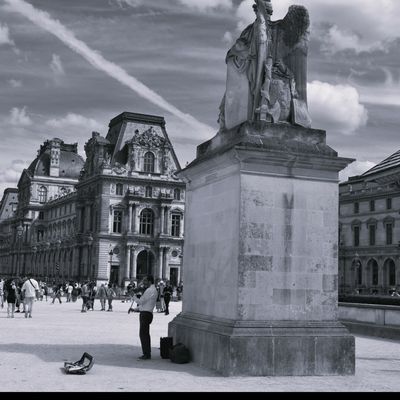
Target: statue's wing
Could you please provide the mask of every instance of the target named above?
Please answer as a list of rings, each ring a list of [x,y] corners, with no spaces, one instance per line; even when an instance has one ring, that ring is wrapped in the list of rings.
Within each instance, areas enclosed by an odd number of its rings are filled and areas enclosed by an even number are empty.
[[[286,65],[292,72],[294,76],[299,99],[307,103],[307,65],[308,43],[310,20],[308,10],[303,6],[295,5],[290,7],[288,12],[284,19],[279,22],[280,39],[282,42],[282,47],[284,50],[281,55],[283,60]]]

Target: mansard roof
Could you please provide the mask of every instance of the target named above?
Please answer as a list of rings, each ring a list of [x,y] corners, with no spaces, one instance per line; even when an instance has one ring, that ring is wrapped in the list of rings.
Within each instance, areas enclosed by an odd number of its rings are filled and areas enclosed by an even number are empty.
[[[400,150],[390,156],[377,165],[360,176],[362,177],[366,177],[375,174],[388,171],[388,170],[392,170],[395,168],[400,167]]]
[[[113,160],[115,160],[116,155],[117,155],[124,151],[124,148],[127,142],[136,143],[142,146],[149,146],[160,147],[169,146],[173,158],[178,170],[181,168],[172,145],[165,128],[166,123],[164,117],[160,116],[141,114],[128,112],[124,112],[111,120],[109,126],[109,130],[106,138],[114,148]]]

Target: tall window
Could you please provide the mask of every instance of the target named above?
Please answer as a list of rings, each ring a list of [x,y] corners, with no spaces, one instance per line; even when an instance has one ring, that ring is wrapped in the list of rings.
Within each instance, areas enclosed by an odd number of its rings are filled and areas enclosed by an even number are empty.
[[[357,281],[358,285],[362,285],[362,266],[360,262],[358,262],[357,273]]]
[[[153,173],[154,171],[155,157],[153,153],[149,152],[147,152],[144,157],[144,172]]]
[[[181,199],[181,193],[180,189],[176,188],[175,190],[174,188],[174,200],[176,200],[180,201]]]
[[[152,198],[153,196],[153,188],[151,186],[147,186],[146,189],[146,197]]]
[[[360,245],[360,228],[359,226],[355,226],[353,227],[354,237],[354,246],[357,247]]]
[[[389,285],[391,286],[395,286],[396,284],[396,270],[395,263],[391,260],[390,259],[389,266]]]
[[[370,246],[375,246],[376,242],[376,225],[370,225],[369,228],[369,242]]]
[[[181,226],[181,215],[177,214],[172,214],[171,219],[172,219],[171,228],[171,236],[175,237],[179,237],[180,236]]]
[[[372,284],[373,286],[377,286],[379,282],[379,271],[378,266],[375,260],[372,265]]]
[[[39,202],[40,203],[42,204],[47,202],[47,188],[43,186],[41,187],[40,187],[38,192]]]
[[[370,211],[373,212],[375,211],[375,202],[376,201],[372,200],[370,202]]]
[[[387,210],[391,210],[392,208],[392,199],[390,198],[389,197],[386,201],[386,206]]]
[[[153,211],[149,209],[144,209],[146,210],[143,210],[140,216],[140,234],[147,235],[153,235],[154,231],[154,215]]]
[[[44,213],[45,212],[41,211],[39,213],[39,220],[44,220]]]
[[[119,183],[117,184],[116,185],[116,195],[121,196],[123,195],[123,184]]]
[[[355,203],[354,204],[354,214],[358,214],[359,212],[359,203],[357,202]]]
[[[393,224],[391,223],[387,223],[386,226],[386,244],[388,245],[392,245],[393,243]]]
[[[122,218],[123,214],[122,211],[116,210],[115,210],[113,214],[113,233],[122,233]]]

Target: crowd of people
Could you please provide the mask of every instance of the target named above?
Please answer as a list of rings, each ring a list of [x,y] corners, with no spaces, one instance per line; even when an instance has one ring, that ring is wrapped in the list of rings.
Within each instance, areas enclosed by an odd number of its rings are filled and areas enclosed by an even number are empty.
[[[113,300],[117,298],[125,302],[134,302],[135,296],[140,297],[146,289],[143,281],[139,282],[132,280],[125,289],[111,283],[101,283],[98,287],[94,281],[89,280],[82,282],[69,281],[61,283],[57,282],[48,283],[40,280],[35,280],[32,275],[28,274],[26,276],[11,278],[5,280],[0,277],[0,307],[3,308],[7,302],[7,318],[14,318],[16,313],[25,313],[25,318],[32,318],[32,310],[34,301],[50,301],[50,304],[75,302],[79,299],[82,299],[81,310],[82,313],[95,310],[95,300],[98,299],[100,304],[100,311],[113,312]],[[176,287],[172,286],[170,282],[159,279],[155,282],[155,287],[157,292],[156,307],[157,312],[162,313],[169,314],[169,304],[172,299],[178,301],[182,300],[183,285],[181,281]],[[135,309],[131,306],[129,312]]]

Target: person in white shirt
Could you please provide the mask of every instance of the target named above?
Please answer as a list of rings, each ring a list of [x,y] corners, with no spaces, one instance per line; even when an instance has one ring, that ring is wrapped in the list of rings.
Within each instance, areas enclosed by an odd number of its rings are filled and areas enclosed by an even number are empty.
[[[143,354],[138,360],[147,360],[151,359],[151,348],[150,325],[153,319],[153,311],[156,305],[157,298],[158,294],[157,290],[154,284],[154,277],[150,275],[143,279],[142,283],[146,289],[140,298],[135,295],[132,299],[138,304],[139,310],[140,326],[139,335],[141,343]]]
[[[39,289],[39,285],[37,281],[33,279],[31,274],[27,274],[27,278],[22,287],[21,290],[23,292],[24,298],[24,304],[25,318],[32,318],[32,312],[34,299],[36,298],[36,293]]]

